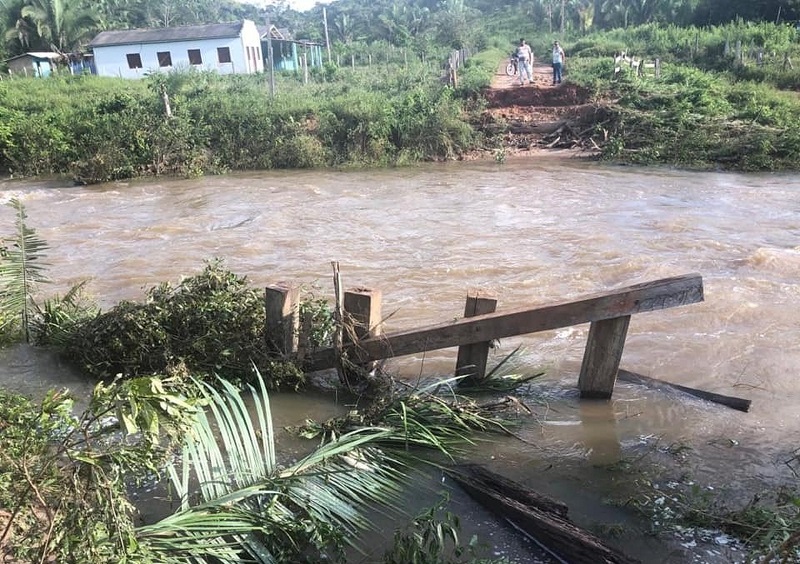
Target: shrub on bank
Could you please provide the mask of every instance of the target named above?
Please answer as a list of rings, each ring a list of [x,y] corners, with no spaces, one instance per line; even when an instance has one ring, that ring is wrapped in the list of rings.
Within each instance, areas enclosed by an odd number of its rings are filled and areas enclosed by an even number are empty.
[[[97,182],[144,175],[190,175],[240,169],[303,168],[356,164],[390,164],[399,161],[448,158],[473,147],[472,130],[463,118],[464,108],[428,66],[401,67],[380,77],[364,69],[339,68],[334,82],[300,85],[293,77],[278,77],[276,97],[271,98],[264,76],[227,76],[187,71],[155,76],[140,82],[91,77],[10,80],[0,84],[0,106],[3,118],[0,128],[0,169],[18,176],[69,173],[79,182]],[[161,96],[162,88],[169,96],[172,115],[167,118]],[[415,96],[414,103],[408,104],[408,96]]]

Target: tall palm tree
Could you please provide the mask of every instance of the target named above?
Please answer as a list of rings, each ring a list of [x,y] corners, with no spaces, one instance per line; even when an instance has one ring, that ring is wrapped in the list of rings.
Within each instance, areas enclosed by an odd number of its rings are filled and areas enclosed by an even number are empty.
[[[27,4],[21,10],[22,17],[31,21],[35,28],[43,47],[60,53],[65,54],[77,49],[98,29],[101,20],[100,13],[81,0],[28,0]]]
[[[31,25],[21,16],[21,11],[25,4],[25,0],[0,0],[0,30],[2,30],[4,41],[8,47],[9,54],[17,54],[22,52],[29,45],[31,37],[34,31]]]

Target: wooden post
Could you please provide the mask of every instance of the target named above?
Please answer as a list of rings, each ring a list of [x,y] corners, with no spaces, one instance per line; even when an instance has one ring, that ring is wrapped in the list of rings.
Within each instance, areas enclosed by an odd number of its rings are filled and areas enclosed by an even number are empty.
[[[265,325],[267,345],[269,352],[291,355],[297,352],[298,348],[299,322],[299,288],[293,288],[283,284],[268,286],[265,291],[265,307],[266,321]]]
[[[346,320],[346,326],[345,341],[356,342],[360,340],[381,335],[382,331],[381,319],[382,297],[381,291],[363,288],[356,288],[345,291],[344,296],[344,308]]]
[[[363,288],[350,289],[344,293],[344,341],[348,343],[356,343],[361,340],[373,337],[379,337],[382,333],[382,315],[381,311],[382,305],[382,295],[380,291]],[[378,363],[373,361],[359,365],[365,374],[370,374]]]
[[[161,96],[164,107],[165,115],[168,119],[172,117],[172,113],[171,108],[169,96],[166,89],[166,87],[163,83],[160,88]]]
[[[473,344],[459,346],[455,372],[456,376],[468,376],[464,381],[477,382],[485,378],[490,342],[482,342]],[[464,313],[464,317],[471,317],[496,312],[497,298],[490,295],[481,296],[480,291],[473,291],[467,295]]]
[[[631,315],[620,317],[592,322],[584,355],[578,384],[581,398],[609,399],[612,395],[623,350]]]

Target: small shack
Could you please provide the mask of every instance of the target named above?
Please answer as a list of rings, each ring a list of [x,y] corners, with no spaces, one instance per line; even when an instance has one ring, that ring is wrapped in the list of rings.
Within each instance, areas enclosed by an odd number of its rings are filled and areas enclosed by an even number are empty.
[[[64,57],[60,54],[55,52],[27,52],[5,60],[8,67],[9,74],[14,75],[37,77],[46,77],[52,74],[56,67],[57,62]]]
[[[264,56],[264,66],[268,69],[269,61],[269,43],[271,39],[274,62],[274,70],[279,71],[290,71],[303,70],[303,59],[309,68],[322,67],[322,44],[307,40],[296,40],[287,28],[278,28],[273,25],[268,28],[264,27],[258,28],[261,34],[262,52]]]

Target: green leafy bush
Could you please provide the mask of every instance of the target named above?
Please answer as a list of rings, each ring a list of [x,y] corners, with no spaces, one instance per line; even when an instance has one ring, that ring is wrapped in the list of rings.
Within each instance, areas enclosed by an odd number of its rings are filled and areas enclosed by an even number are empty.
[[[66,346],[65,353],[88,373],[99,378],[127,377],[169,373],[179,366],[185,366],[192,374],[219,375],[240,383],[252,374],[252,364],[266,368],[266,347],[264,333],[264,307],[261,293],[248,285],[246,279],[224,269],[220,261],[210,261],[202,273],[185,279],[176,285],[164,283],[149,290],[145,303],[123,302],[78,327]],[[283,384],[294,387],[299,382],[272,382],[276,386]]]

